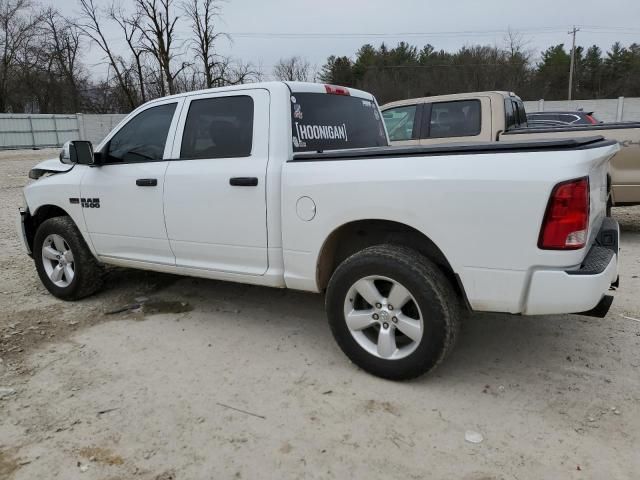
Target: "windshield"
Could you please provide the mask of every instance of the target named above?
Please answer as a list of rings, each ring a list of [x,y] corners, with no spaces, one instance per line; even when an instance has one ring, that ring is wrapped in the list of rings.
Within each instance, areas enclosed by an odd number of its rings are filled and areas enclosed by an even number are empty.
[[[295,93],[291,95],[292,137],[294,152],[319,151],[384,146],[388,145],[383,123],[377,105],[374,101],[357,97],[319,93]]]

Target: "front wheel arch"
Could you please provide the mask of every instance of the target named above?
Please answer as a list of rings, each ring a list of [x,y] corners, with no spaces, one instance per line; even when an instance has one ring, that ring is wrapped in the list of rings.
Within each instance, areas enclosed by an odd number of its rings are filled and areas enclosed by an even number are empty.
[[[92,294],[101,288],[103,281],[103,269],[88,247],[81,233],[72,218],[66,216],[54,216],[43,221],[36,231],[33,243],[33,256],[37,273],[46,289],[56,297],[65,300],[77,300]],[[66,266],[70,267],[71,279],[67,276],[65,281],[59,284],[60,276],[52,276],[53,269],[66,277]],[[55,238],[59,240],[61,244],[45,243]]]
[[[73,220],[69,213],[59,206],[52,204],[46,204],[37,207],[33,212],[28,211],[27,216],[24,221],[25,231],[29,247],[33,253],[34,244],[33,244],[36,233],[40,225],[45,221],[51,218],[67,216],[73,221]]]

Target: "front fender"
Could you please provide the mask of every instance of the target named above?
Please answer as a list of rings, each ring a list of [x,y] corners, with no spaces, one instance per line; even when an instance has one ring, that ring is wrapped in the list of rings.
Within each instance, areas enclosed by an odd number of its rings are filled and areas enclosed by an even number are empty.
[[[42,177],[26,186],[23,191],[29,214],[37,223],[53,216],[61,215],[61,211],[70,217],[78,228],[92,253],[96,255],[94,248],[87,230],[83,210],[80,203],[75,203],[70,199],[79,199],[81,179],[85,169],[90,167],[76,165],[62,174],[56,174]],[[68,167],[70,166],[58,162],[60,166]]]

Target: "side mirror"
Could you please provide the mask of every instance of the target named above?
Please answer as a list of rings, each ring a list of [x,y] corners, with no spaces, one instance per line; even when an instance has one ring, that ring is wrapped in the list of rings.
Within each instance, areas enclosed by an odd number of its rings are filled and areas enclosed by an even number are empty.
[[[67,141],[62,148],[59,156],[61,163],[72,164],[94,165],[94,154],[92,145],[90,141],[78,140],[73,141]]]

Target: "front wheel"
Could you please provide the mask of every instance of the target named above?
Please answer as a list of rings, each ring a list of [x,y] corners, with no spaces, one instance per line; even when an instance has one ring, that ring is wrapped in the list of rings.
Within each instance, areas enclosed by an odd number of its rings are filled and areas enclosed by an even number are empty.
[[[353,255],[340,264],[332,276],[327,290],[326,305],[330,326],[336,340],[343,351],[354,363],[370,373],[385,378],[397,380],[414,378],[435,368],[453,347],[459,330],[460,318],[459,300],[445,275],[428,259],[416,251],[405,247],[390,245],[380,245],[367,248]]]
[[[91,253],[75,224],[70,217],[62,216],[45,220],[38,228],[34,239],[33,254],[38,274],[43,284],[51,294],[65,300],[76,300],[90,295],[99,289],[102,284],[102,269]]]

